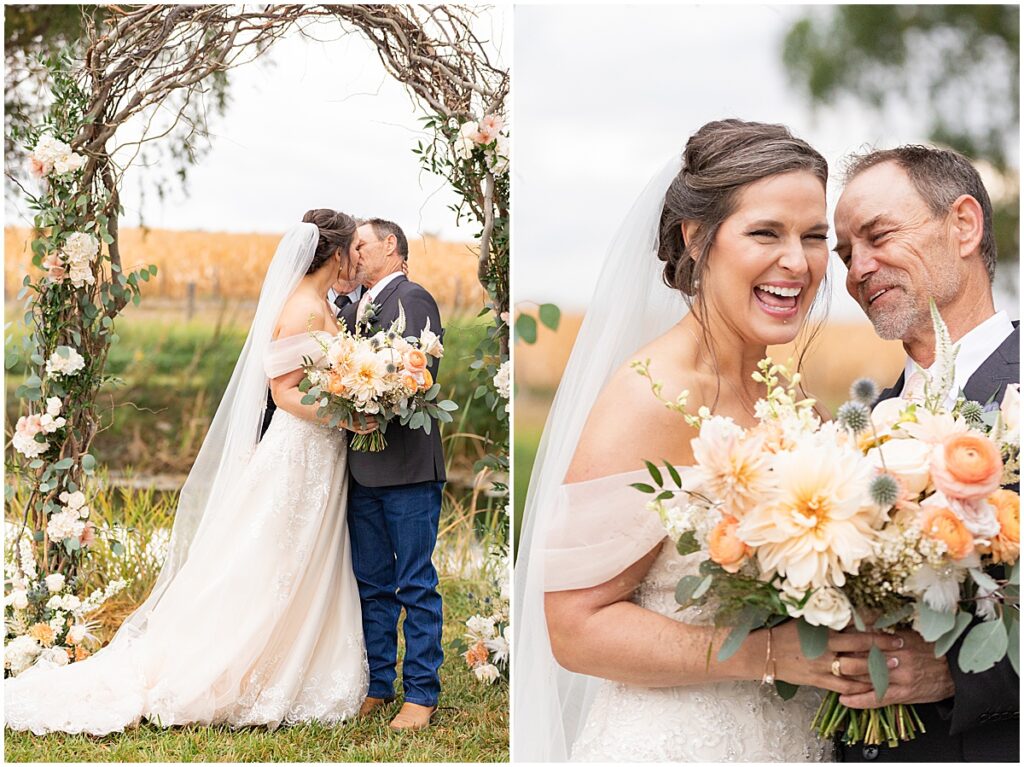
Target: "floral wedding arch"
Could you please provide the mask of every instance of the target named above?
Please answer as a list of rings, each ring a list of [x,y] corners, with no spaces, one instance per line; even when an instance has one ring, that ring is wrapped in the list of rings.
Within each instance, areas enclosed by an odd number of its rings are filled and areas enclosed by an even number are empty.
[[[456,219],[479,224],[479,279],[487,294],[492,323],[472,365],[484,382],[477,391],[504,421],[508,391],[508,305],[509,205],[507,112],[508,73],[491,62],[489,44],[475,33],[475,10],[461,6],[341,5],[198,6],[109,6],[103,23],[87,23],[81,58],[67,54],[50,61],[53,102],[42,124],[16,137],[28,154],[28,168],[40,181],[38,194],[26,193],[34,216],[31,274],[25,276],[19,299],[25,299],[23,350],[6,349],[5,368],[25,365],[29,374],[16,393],[22,405],[8,457],[7,515],[18,514],[13,530],[16,561],[5,564],[5,601],[9,646],[4,665],[29,662],[40,653],[50,653],[53,663],[81,656],[82,619],[124,584],[115,582],[92,594],[81,594],[78,575],[95,532],[89,519],[90,480],[97,467],[89,448],[101,424],[96,407],[109,349],[116,340],[115,321],[129,303],[139,304],[142,284],[157,274],[156,266],[126,269],[119,247],[120,188],[127,166],[115,145],[131,120],[147,125],[130,143],[137,146],[166,137],[167,128],[155,129],[147,115],[170,112],[172,127],[186,120],[186,108],[229,69],[255,59],[287,32],[332,19],[347,34],[361,34],[375,46],[385,70],[411,93],[426,113],[423,124],[432,137],[414,148],[424,168],[446,179],[458,196]],[[494,468],[508,468],[508,429],[485,463]]]

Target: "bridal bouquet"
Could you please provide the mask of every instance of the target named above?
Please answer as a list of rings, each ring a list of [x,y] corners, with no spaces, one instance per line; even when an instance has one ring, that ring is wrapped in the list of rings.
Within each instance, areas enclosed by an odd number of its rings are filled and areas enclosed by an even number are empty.
[[[680,411],[700,432],[692,443],[696,465],[685,481],[674,466],[646,463],[654,484],[636,483],[636,489],[655,496],[648,506],[659,515],[681,554],[703,553],[699,574],[682,577],[675,593],[680,605],[706,604],[714,610],[716,624],[732,629],[717,656],[723,661],[736,651],[751,630],[796,619],[803,653],[813,659],[827,650],[828,630],[910,627],[934,645],[939,658],[964,634],[957,662],[964,671],[984,671],[1005,657],[1018,669],[1019,605],[1019,495],[1000,486],[1019,482],[1019,386],[1008,389],[1001,408],[958,399],[951,411],[942,405],[952,385],[955,348],[934,305],[932,310],[937,342],[936,361],[919,400],[891,399],[870,408],[877,391],[868,379],[856,382],[835,421],[823,423],[813,411],[813,401],[797,397],[798,375],[766,358],[753,377],[767,386],[767,396],[756,405],[757,426],[745,429],[702,408],[696,416],[685,414],[686,392],[666,406]],[[867,710],[848,710],[829,692],[813,724],[824,738],[842,731],[846,743],[890,744],[911,739],[924,727],[911,706],[893,705]],[[882,650],[872,646],[867,663],[878,701],[888,688],[888,670]],[[786,699],[797,689],[766,675]],[[633,366],[650,379],[645,362]]]
[[[319,404],[318,417],[329,417],[328,425],[332,428],[343,422],[357,422],[365,427],[367,414],[376,416],[379,424],[378,431],[353,436],[349,446],[353,450],[377,452],[386,448],[385,432],[389,421],[398,419],[401,425],[430,432],[433,418],[443,422],[452,422],[451,412],[459,406],[450,400],[435,401],[440,390],[427,368],[428,355],[439,359],[444,355],[440,338],[430,329],[429,320],[419,336],[403,336],[406,325],[405,313],[400,303],[398,317],[389,328],[366,338],[350,331],[343,322],[340,332],[330,339],[314,334],[325,355],[319,362],[304,357],[305,377],[298,387],[305,395],[301,401],[305,405]]]

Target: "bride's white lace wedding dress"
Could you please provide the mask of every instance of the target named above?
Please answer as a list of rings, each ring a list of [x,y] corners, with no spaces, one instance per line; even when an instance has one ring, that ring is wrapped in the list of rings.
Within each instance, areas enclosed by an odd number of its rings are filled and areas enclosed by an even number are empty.
[[[345,433],[306,422],[278,408],[268,430],[228,492],[224,507],[205,514],[184,560],[139,633],[126,626],[111,645],[83,661],[56,668],[33,667],[5,683],[5,720],[8,727],[40,734],[55,731],[99,735],[121,730],[144,719],[163,725],[224,723],[231,726],[292,724],[303,721],[340,722],[355,714],[368,688],[368,677],[357,586],[352,570],[346,516],[347,474]],[[315,345],[293,344],[294,370]]]
[[[783,701],[771,686],[741,681],[663,688],[650,688],[605,681],[601,685],[571,756],[574,761],[781,762],[816,762],[833,760],[831,743],[817,738],[809,725],[822,698],[820,692],[802,687],[790,701]],[[680,577],[697,572],[699,553],[682,557],[668,540],[632,600],[643,607],[684,622],[695,624],[712,622],[695,607],[680,612],[674,594]]]
[[[771,686],[752,681],[731,681],[658,688],[598,680],[590,707],[571,745],[570,760],[587,762],[648,761],[683,762],[805,762],[832,761],[832,743],[818,739],[810,724],[824,693],[802,687],[792,699],[784,701]],[[559,588],[580,588],[596,580],[607,580],[606,570],[619,571],[663,541],[655,561],[630,600],[640,606],[683,623],[711,626],[714,616],[710,608],[693,607],[681,610],[675,598],[676,585],[683,576],[697,573],[702,553],[681,556],[666,535],[657,515],[646,507],[643,496],[631,487],[632,482],[646,480],[647,471],[618,474],[562,486],[548,541],[546,564]],[[691,475],[689,468],[678,467],[685,486]]]

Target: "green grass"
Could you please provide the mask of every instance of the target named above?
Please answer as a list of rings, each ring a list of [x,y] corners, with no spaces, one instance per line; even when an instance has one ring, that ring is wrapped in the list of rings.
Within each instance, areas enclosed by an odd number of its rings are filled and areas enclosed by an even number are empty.
[[[419,733],[392,733],[387,725],[399,708],[400,701],[366,719],[331,727],[315,724],[281,728],[272,732],[264,728],[247,728],[235,731],[222,727],[186,727],[163,730],[148,724],[102,738],[79,735],[56,734],[40,737],[28,733],[5,731],[5,758],[7,762],[333,762],[339,761],[378,762],[508,762],[508,689],[502,684],[491,686],[478,683],[466,667],[463,659],[446,646],[462,634],[464,620],[478,608],[479,583],[452,579],[442,581],[441,589],[445,604],[445,631],[446,657],[442,672],[442,694],[432,728]]]
[[[120,379],[102,388],[97,406],[102,428],[90,449],[100,463],[118,471],[130,466],[138,473],[184,474],[190,468],[232,372],[247,331],[247,319],[224,305],[219,312],[207,313],[185,323],[177,312],[132,312],[117,321],[118,342],[111,347],[105,373]],[[443,425],[442,433],[452,463],[467,468],[486,453],[487,445],[481,437],[501,434],[505,426],[482,400],[471,399],[482,378],[475,377],[469,368],[476,346],[486,333],[486,322],[472,317],[450,317],[447,325],[440,379],[444,396],[459,403],[455,423]],[[22,413],[23,404],[12,395],[25,376],[20,364],[7,375],[7,418],[12,425]],[[20,335],[25,331],[18,314],[8,312],[7,320],[14,320],[12,349],[21,350]]]

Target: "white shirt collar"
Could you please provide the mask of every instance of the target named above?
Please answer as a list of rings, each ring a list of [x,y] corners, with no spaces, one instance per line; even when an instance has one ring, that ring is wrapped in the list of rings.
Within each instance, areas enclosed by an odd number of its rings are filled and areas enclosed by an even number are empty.
[[[954,405],[959,392],[964,388],[971,377],[1013,331],[1013,325],[1005,311],[1000,311],[972,329],[954,344],[960,347],[955,362],[954,381],[945,403],[950,408]],[[911,376],[917,369],[917,365],[909,356],[905,362],[903,392]]]
[[[386,286],[403,274],[400,268],[398,270],[387,275],[379,280],[373,287],[368,289],[365,295],[369,295],[368,302],[374,302]]]
[[[351,302],[357,302],[361,298],[362,292],[362,286],[357,286],[354,290],[346,294]],[[339,294],[332,286],[328,291],[328,301],[333,303]]]

